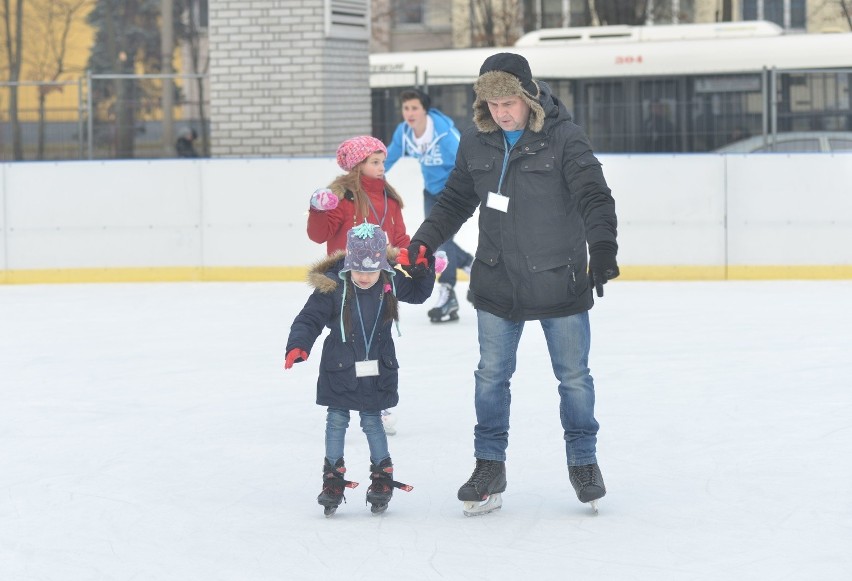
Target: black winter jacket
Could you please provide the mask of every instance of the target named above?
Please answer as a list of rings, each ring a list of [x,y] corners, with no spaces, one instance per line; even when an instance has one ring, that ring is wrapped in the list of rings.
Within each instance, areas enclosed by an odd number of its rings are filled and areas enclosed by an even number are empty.
[[[392,336],[394,319],[397,315],[396,303],[389,299],[390,292],[385,293],[385,273],[376,284],[366,290],[355,287],[347,275],[345,283],[338,275],[343,266],[344,251],[339,251],[316,264],[309,273],[309,282],[315,289],[291,326],[286,352],[299,348],[310,354],[313,345],[326,326],[330,331],[323,344],[317,384],[317,405],[360,411],[377,411],[395,406],[398,402],[398,365]],[[393,281],[398,301],[419,304],[425,302],[431,295],[435,281],[434,273],[414,280],[396,272]],[[378,360],[379,376],[356,377],[355,362],[366,358]],[[368,358],[364,334],[369,339],[383,293],[382,314],[376,326]],[[353,289],[358,295],[358,304],[364,319],[363,332]],[[346,285],[350,290],[344,306],[343,295]],[[343,337],[341,331],[341,316],[344,322]]]
[[[528,127],[510,152],[500,192],[509,198],[508,213],[485,206],[489,192],[497,192],[506,149],[503,135],[485,110],[489,125],[484,125],[475,117],[477,126],[468,128],[462,135],[455,167],[431,214],[412,237],[433,250],[453,236],[479,208],[479,240],[471,275],[471,291],[475,306],[500,317],[513,320],[531,320],[572,315],[590,309],[593,301],[587,270],[587,248],[599,243],[617,250],[615,203],[585,132],[572,122],[570,114],[545,83],[538,81],[541,90],[539,101],[546,115],[541,132],[533,132]]]

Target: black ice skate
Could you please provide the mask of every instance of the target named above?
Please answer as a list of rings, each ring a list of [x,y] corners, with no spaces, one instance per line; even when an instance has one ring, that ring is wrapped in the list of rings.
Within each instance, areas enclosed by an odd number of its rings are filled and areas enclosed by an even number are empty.
[[[569,479],[576,493],[579,500],[584,503],[589,503],[596,515],[598,512],[597,500],[603,497],[607,493],[599,466],[594,464],[579,466],[569,466]]]
[[[489,460],[477,459],[475,468],[470,478],[458,491],[458,499],[464,502],[463,511],[466,516],[474,516],[489,513],[502,507],[502,498],[501,493],[506,490],[507,482],[506,477],[505,462]]]
[[[414,488],[409,485],[399,482],[393,480],[393,466],[391,458],[387,458],[376,465],[371,463],[370,469],[371,473],[370,477],[372,482],[367,492],[366,501],[371,504],[371,512],[375,515],[381,514],[386,511],[393,494],[393,488],[398,488],[405,491],[410,491]]]
[[[438,288],[438,296],[434,307],[427,312],[431,322],[436,323],[459,320],[458,314],[459,306],[453,287],[445,283],[441,283]]]
[[[345,480],[342,475],[346,472],[344,460],[343,458],[338,459],[333,467],[327,458],[324,460],[323,477],[323,486],[322,491],[317,498],[317,502],[324,507],[324,513],[326,517],[332,516],[342,501],[345,501],[344,493],[344,488],[354,488],[358,486],[358,483]]]

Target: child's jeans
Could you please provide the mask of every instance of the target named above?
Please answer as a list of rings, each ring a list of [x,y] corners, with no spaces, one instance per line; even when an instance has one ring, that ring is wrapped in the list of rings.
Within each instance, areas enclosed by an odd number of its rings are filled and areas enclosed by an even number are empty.
[[[344,457],[344,441],[350,418],[350,410],[328,407],[327,414],[325,440],[326,457],[332,465],[340,458]],[[381,411],[359,411],[361,428],[367,438],[371,462],[377,465],[383,460],[389,457],[387,438],[381,419]]]

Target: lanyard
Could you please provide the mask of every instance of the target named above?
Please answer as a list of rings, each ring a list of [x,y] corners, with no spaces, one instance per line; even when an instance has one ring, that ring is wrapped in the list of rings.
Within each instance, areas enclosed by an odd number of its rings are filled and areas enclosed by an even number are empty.
[[[383,190],[384,200],[384,213],[380,219],[379,216],[368,195],[367,197],[367,201],[378,223],[378,226],[382,227],[388,212],[387,195],[387,190],[385,189]]]
[[[510,153],[513,146],[510,146],[507,139],[504,134],[505,153],[504,155],[503,166],[501,171],[500,178],[498,183],[497,194],[501,194],[501,189],[503,181],[506,171]]]
[[[365,357],[366,362],[369,358],[370,349],[373,339],[377,324],[381,316],[381,311],[384,297],[384,293],[382,293],[377,311],[377,315],[369,339],[367,338],[360,306],[360,303],[358,293],[356,288],[355,295],[357,308],[363,336],[366,348]]]

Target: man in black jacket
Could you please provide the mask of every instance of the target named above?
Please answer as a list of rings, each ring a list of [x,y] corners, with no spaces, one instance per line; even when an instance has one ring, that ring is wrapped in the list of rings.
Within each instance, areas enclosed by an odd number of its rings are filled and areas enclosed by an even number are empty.
[[[457,493],[467,515],[482,514],[500,507],[506,484],[505,462],[509,428],[510,380],[515,369],[517,347],[526,321],[539,320],[544,331],[554,372],[559,381],[560,415],[564,431],[569,477],[580,501],[595,503],[606,491],[596,457],[596,436],[599,426],[594,417],[595,388],[588,367],[590,332],[588,312],[593,303],[592,288],[601,298],[605,282],[618,276],[615,204],[588,139],[545,82],[533,80],[528,61],[518,54],[498,53],[485,60],[475,83],[474,126],[463,132],[455,166],[434,209],[412,238],[409,254],[425,265],[431,251],[447,240],[479,209],[479,240],[471,275],[471,295],[477,311],[480,360],[475,375],[475,403],[477,418],[474,434],[475,471]]]

